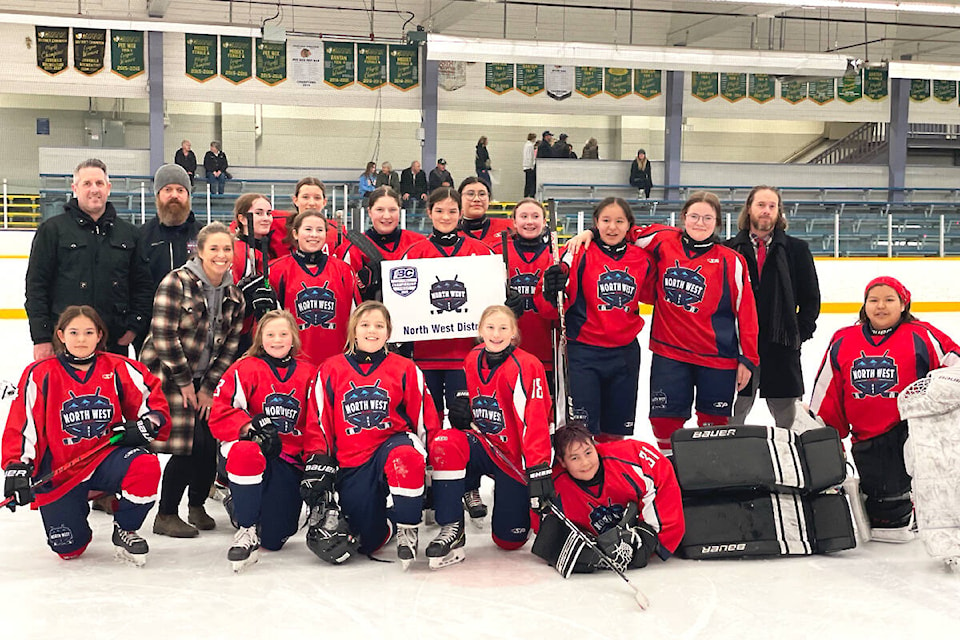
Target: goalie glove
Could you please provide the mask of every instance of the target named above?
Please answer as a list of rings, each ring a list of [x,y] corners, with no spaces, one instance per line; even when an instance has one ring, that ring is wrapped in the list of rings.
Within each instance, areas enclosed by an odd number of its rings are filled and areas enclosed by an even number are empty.
[[[242,278],[237,285],[243,294],[246,306],[258,320],[269,311],[275,310],[280,308],[275,293],[264,279],[262,275],[253,275]]]
[[[649,524],[637,520],[638,508],[636,503],[631,502],[619,524],[601,533],[597,538],[597,545],[617,566],[620,570],[645,567],[658,544],[658,536],[656,532]]]

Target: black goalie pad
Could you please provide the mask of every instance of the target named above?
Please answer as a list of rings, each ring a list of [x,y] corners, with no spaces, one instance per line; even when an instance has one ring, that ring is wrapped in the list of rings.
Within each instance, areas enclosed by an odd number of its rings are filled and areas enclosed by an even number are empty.
[[[801,433],[777,427],[741,426],[731,427],[677,430],[672,436],[673,458],[679,484],[684,493],[728,489],[763,489],[769,491],[785,491],[816,492],[842,483],[846,474],[845,459],[838,434],[834,429],[824,428],[814,429]]]

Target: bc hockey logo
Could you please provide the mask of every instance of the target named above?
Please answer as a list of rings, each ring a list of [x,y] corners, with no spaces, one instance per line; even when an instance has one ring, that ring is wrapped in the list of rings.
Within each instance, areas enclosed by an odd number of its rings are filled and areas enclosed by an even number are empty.
[[[312,326],[319,326],[326,329],[335,329],[337,324],[330,321],[336,316],[336,300],[332,291],[327,288],[330,282],[325,282],[322,287],[307,287],[305,283],[301,283],[303,288],[296,294],[295,307],[298,319],[302,322],[299,326],[300,331]]]
[[[598,306],[598,310],[605,311],[616,308],[623,309],[633,300],[636,292],[636,281],[629,273],[628,269],[612,271],[605,264],[604,271],[598,278],[598,298],[604,303]]]
[[[416,267],[404,266],[391,268],[389,272],[389,280],[392,291],[402,297],[406,297],[410,295],[417,289],[418,283],[418,272]]]
[[[301,403],[294,395],[292,389],[289,394],[274,391],[266,396],[263,402],[263,412],[266,416],[270,417],[280,433],[292,434],[296,436],[301,435],[301,431],[296,428],[301,409]]]
[[[694,270],[679,266],[678,259],[674,266],[667,269],[664,274],[663,281],[663,288],[666,301],[681,307],[685,310],[695,313],[699,311],[695,306],[702,302],[705,290],[705,278],[700,273],[700,267]]]
[[[491,396],[479,395],[473,398],[471,404],[472,415],[474,422],[482,433],[495,435],[501,433],[504,428],[504,416],[495,394]]]
[[[851,372],[851,383],[856,390],[853,394],[854,398],[861,399],[868,396],[878,396],[884,398],[895,398],[898,393],[889,391],[898,384],[898,373],[896,361],[887,355],[889,351],[885,352],[882,356],[867,356],[861,350],[861,356],[853,361]]]
[[[590,514],[591,527],[599,534],[618,524],[623,517],[625,510],[623,506],[618,504],[613,504],[610,498],[607,505],[598,505],[592,508]]]
[[[388,417],[389,413],[390,397],[388,392],[379,386],[380,380],[378,380],[372,385],[357,387],[351,382],[351,388],[344,396],[342,403],[344,418],[351,426],[346,429],[346,435],[355,435],[363,430],[372,428],[385,429],[389,426]]]
[[[91,394],[76,396],[71,390],[69,399],[62,403],[61,412],[61,421],[63,430],[72,437],[64,439],[64,444],[75,444],[81,440],[99,437],[113,420],[114,408],[109,399],[100,395],[99,387]]]
[[[540,280],[542,271],[539,269],[532,273],[521,273],[519,268],[515,268],[515,274],[509,280],[509,287],[519,293],[523,298],[523,311],[532,311],[535,309],[533,299],[536,287]]]
[[[464,283],[458,280],[456,275],[452,280],[440,280],[438,275],[437,281],[431,284],[429,293],[430,299],[430,304],[437,310],[432,310],[431,313],[440,314],[445,312],[454,311],[458,313],[467,310],[463,308],[467,301],[467,292]]]

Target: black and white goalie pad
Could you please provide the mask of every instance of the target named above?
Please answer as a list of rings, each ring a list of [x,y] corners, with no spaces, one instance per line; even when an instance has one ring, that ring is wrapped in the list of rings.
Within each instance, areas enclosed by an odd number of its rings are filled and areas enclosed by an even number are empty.
[[[846,474],[845,460],[838,433],[832,428],[818,428],[799,433],[789,429],[759,426],[731,426],[727,427],[677,430],[672,436],[673,458],[679,484],[685,496],[691,492],[726,490],[763,489],[770,491],[783,491],[816,492],[842,483]]]

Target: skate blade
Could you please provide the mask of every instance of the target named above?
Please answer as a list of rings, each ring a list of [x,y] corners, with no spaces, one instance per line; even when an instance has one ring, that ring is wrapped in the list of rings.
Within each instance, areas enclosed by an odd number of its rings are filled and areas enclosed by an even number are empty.
[[[259,549],[253,551],[247,559],[240,561],[231,561],[231,566],[234,573],[237,574],[244,570],[248,565],[256,564],[259,560]]]
[[[895,529],[873,528],[871,532],[871,540],[881,542],[899,544],[909,543],[916,538],[916,533],[908,528]]]
[[[115,560],[138,568],[142,568],[146,564],[147,554],[132,554],[124,549],[117,547],[115,553]]]
[[[429,565],[431,570],[435,570],[459,563],[465,560],[465,550],[462,548],[458,548],[450,551],[448,554],[442,557],[433,557],[429,558]]]
[[[401,564],[402,568],[403,571],[407,571],[414,562],[416,558],[411,558],[413,559],[400,559]]]

